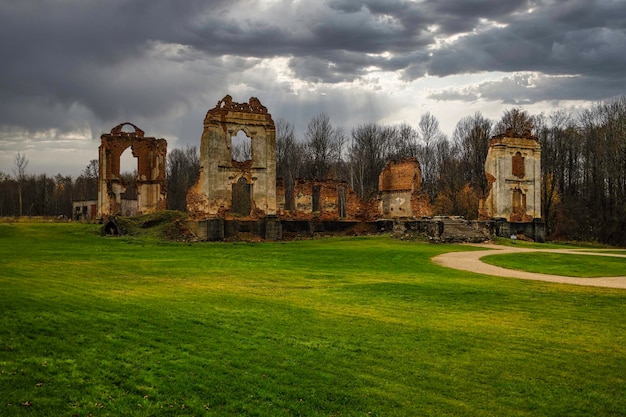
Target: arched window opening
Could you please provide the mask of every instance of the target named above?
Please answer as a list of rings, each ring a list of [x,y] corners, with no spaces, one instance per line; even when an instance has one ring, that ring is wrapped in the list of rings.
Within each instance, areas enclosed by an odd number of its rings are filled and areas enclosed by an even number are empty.
[[[133,156],[131,147],[128,147],[122,154],[120,157],[120,178],[122,182],[126,187],[125,191],[121,197],[127,200],[137,200],[137,187],[136,183],[137,179],[138,159]]]
[[[126,124],[124,124],[121,128],[121,132],[126,133],[135,133],[135,127],[132,125],[128,123]]]
[[[138,159],[133,156],[131,147],[127,147],[120,157],[120,177],[125,180],[134,179],[137,175],[138,163]]]
[[[247,161],[252,159],[252,143],[251,138],[249,138],[241,129],[236,135],[232,137],[231,146],[232,156],[232,160],[239,162]]]

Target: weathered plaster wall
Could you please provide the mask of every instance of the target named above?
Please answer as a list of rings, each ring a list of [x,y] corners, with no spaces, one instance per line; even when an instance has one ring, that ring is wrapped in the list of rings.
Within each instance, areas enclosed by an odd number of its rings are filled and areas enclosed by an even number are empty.
[[[83,200],[79,201],[72,201],[72,220],[80,220],[91,221],[96,219],[97,215],[97,200]]]
[[[485,164],[485,171],[490,187],[487,197],[483,202],[479,213],[481,219],[503,218],[511,222],[530,222],[537,218],[541,218],[541,150],[538,140],[528,134],[522,137],[514,137],[509,133],[492,138]]]
[[[199,180],[191,189],[187,197],[188,211],[193,218],[200,219],[214,217],[228,217],[233,203],[233,192],[237,184],[246,184],[250,187],[251,210],[248,216],[253,218],[276,214],[276,144],[274,123],[266,108],[254,97],[247,103],[233,103],[231,96],[225,96],[214,108],[208,111],[204,121],[204,128],[201,140],[200,153],[201,166]],[[232,160],[232,138],[241,130],[251,139],[252,160],[240,162]]]

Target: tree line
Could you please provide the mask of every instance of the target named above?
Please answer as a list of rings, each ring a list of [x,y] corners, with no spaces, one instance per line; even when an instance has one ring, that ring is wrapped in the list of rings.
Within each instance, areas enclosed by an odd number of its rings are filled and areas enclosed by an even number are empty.
[[[407,123],[395,125],[366,123],[353,127],[348,133],[332,123],[329,116],[324,113],[312,117],[302,138],[297,137],[292,123],[282,119],[276,121],[277,159],[277,176],[283,179],[287,193],[298,178],[345,180],[366,201],[378,194],[378,176],[387,161],[413,157],[420,162],[423,189],[430,199],[435,214],[459,215],[471,220],[477,217],[479,201],[489,191],[484,172],[484,164],[491,137],[509,130],[520,135],[529,131],[540,140],[542,152],[542,210],[549,236],[566,239],[595,240],[606,243],[626,245],[626,96],[598,103],[575,116],[563,110],[533,115],[520,108],[507,109],[500,120],[494,122],[478,112],[459,120],[450,138],[441,132],[438,120],[430,113],[423,114],[415,128]],[[0,172],[0,216],[71,216],[72,200],[95,200],[97,192],[97,160],[92,160],[78,178],[67,176],[29,175],[27,171],[28,159],[17,153],[13,175]],[[185,210],[187,190],[197,181],[200,163],[196,147],[170,150],[167,161],[168,209]],[[127,181],[132,182],[133,175],[126,172]]]

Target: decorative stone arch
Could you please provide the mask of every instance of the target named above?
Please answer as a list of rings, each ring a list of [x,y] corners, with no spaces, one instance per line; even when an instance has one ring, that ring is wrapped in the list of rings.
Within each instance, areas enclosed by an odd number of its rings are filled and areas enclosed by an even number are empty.
[[[233,179],[233,183],[245,183],[250,184],[253,182],[252,178],[249,174],[245,173],[243,174],[238,175]]]
[[[133,124],[126,122],[115,126],[110,133],[102,135],[99,150],[98,199],[97,209],[99,217],[140,214],[155,212],[166,208],[166,196],[167,192],[165,170],[165,164],[167,149],[167,142],[163,139],[157,139],[153,137],[145,137],[144,131]],[[130,147],[133,155],[137,160],[136,197],[124,198],[124,194],[129,186],[123,181],[120,171],[120,158],[124,151]],[[132,126],[134,132],[125,132],[121,129],[125,126]]]
[[[145,134],[146,133],[135,125],[129,122],[124,122],[114,127],[111,131],[111,135],[120,136],[125,136],[123,135],[131,136],[139,138],[143,138]],[[134,133],[121,131],[122,130],[124,126],[130,126],[134,129]]]
[[[227,95],[208,111],[204,120],[204,128],[201,140],[200,157],[200,175],[198,181],[191,189],[187,198],[188,210],[193,218],[200,219],[214,217],[229,217],[233,206],[233,191],[240,178],[246,178],[247,183],[251,188],[251,212],[243,216],[260,217],[276,215],[276,135],[274,122],[266,107],[255,97],[250,98],[248,103],[237,103],[232,101],[232,97]],[[232,156],[232,138],[241,131],[251,139],[251,159],[243,162],[233,161]],[[238,211],[237,216],[243,215]]]

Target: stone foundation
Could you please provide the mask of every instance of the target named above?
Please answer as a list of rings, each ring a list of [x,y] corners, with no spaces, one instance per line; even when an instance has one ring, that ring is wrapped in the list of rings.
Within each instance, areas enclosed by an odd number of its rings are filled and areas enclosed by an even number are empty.
[[[489,221],[493,224],[493,235],[500,237],[509,238],[514,233],[520,238],[523,236],[529,238],[536,242],[544,243],[546,238],[546,233],[545,222],[541,219],[536,218],[531,222],[510,222],[502,218]]]

